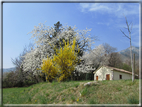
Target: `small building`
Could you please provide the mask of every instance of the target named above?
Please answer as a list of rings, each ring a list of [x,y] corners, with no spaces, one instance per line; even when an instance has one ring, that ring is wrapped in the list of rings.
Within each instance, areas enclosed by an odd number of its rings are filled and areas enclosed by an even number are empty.
[[[128,79],[132,79],[132,72],[127,71],[125,70],[112,67],[106,66],[102,66],[97,69],[97,70],[93,72],[94,74],[94,80],[116,80],[125,79],[123,80]]]

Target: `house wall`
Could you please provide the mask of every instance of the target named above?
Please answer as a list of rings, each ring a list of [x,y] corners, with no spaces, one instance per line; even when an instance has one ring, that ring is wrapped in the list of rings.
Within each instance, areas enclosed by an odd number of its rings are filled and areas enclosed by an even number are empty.
[[[111,69],[106,67],[102,67],[98,70],[97,71],[94,75],[94,80],[96,80],[96,76],[98,76],[98,80],[106,80],[106,74],[110,74],[110,80],[114,79],[113,78],[113,71],[111,71]]]
[[[132,75],[130,74],[125,73],[116,71],[113,71],[114,76],[114,80],[120,80],[120,79],[119,75],[123,75],[122,76],[123,81],[125,79],[132,79]]]

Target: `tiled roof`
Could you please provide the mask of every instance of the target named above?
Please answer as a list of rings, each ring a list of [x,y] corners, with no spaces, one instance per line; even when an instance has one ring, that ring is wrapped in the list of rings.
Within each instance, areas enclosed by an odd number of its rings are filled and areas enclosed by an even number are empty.
[[[96,71],[92,72],[94,73],[99,69],[102,67],[107,67],[111,69],[112,70],[118,71],[121,72],[127,73],[132,75],[132,72],[121,69],[113,67],[107,66],[103,66],[99,67]],[[136,74],[136,76],[137,76],[137,75]]]
[[[132,74],[132,72],[124,70],[125,69],[121,69],[113,67],[106,66],[104,67],[112,68],[110,69],[114,70],[126,73],[131,74]]]

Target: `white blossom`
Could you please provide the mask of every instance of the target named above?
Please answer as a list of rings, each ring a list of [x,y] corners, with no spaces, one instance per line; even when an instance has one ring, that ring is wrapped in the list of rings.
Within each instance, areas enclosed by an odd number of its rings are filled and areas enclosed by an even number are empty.
[[[52,37],[55,31],[54,27],[45,26],[44,24],[40,23],[39,26],[34,26],[34,29],[29,33],[32,33],[31,39],[35,40],[34,41],[35,48],[28,53],[24,56],[23,57],[25,58],[22,64],[23,66],[23,70],[26,71],[33,72],[34,75],[38,74],[42,71],[36,69],[39,68],[40,68],[43,59],[47,58],[47,56],[52,58],[53,54],[54,54],[53,45],[61,39],[70,39],[72,44],[73,42],[73,37],[75,36],[76,37],[76,41],[79,41],[81,44],[81,46],[85,45],[85,49],[90,49],[92,44],[91,38],[87,37],[87,33],[92,30],[91,29],[87,29],[79,31],[78,29],[77,31],[75,26],[70,29],[69,31],[69,26],[62,26],[61,28],[61,32],[57,33],[57,36],[53,38],[54,37]],[[71,35],[75,35],[73,36]]]
[[[85,65],[88,65],[93,64],[94,67],[103,65],[107,65],[108,63],[109,56],[105,56],[106,53],[104,48],[103,45],[100,45],[98,46],[92,50],[89,51],[91,52],[85,52],[85,53],[82,57],[81,59],[84,60],[84,63],[82,63],[79,65],[77,65],[76,70],[79,72],[87,73],[88,71],[88,66]],[[92,68],[91,68],[92,70],[94,69]],[[94,70],[96,69],[95,67]]]

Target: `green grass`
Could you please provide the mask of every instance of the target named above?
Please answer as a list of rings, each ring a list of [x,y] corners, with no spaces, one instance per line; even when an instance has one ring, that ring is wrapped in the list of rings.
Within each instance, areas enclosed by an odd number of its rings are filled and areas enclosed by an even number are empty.
[[[62,83],[55,82],[49,83],[45,82],[37,84],[35,84],[29,87],[17,88],[7,88],[3,89],[3,104],[138,104],[139,102],[139,80],[135,80],[133,84],[132,81],[133,80],[120,80],[116,81],[97,81],[98,84],[84,87],[84,83],[90,82],[88,81],[80,81],[60,82]]]
[[[85,96],[85,95],[89,94],[88,88],[87,87],[83,88],[83,90],[81,92],[81,96]]]
[[[71,99],[73,102],[76,101],[75,96],[71,96]]]
[[[98,104],[99,103],[96,98],[92,98],[88,100],[88,103],[91,104]]]
[[[129,97],[128,96],[128,100],[127,98],[129,104],[138,104],[139,102],[138,97],[137,99],[134,95]]]

